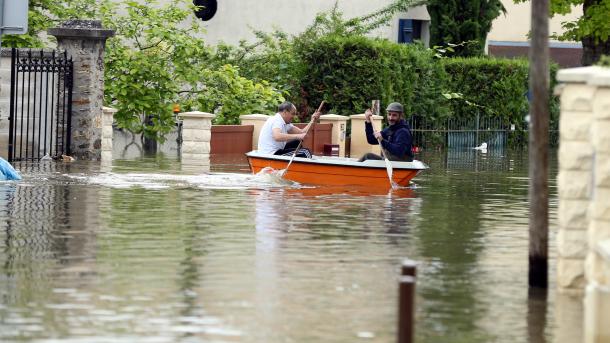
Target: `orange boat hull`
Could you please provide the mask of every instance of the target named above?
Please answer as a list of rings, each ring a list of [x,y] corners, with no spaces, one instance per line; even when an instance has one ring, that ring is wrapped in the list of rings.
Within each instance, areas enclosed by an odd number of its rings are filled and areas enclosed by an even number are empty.
[[[328,185],[357,185],[361,186],[389,188],[391,187],[388,177],[387,169],[383,168],[361,167],[349,165],[306,163],[294,160],[290,167],[286,172],[283,177],[289,180],[305,184]],[[285,169],[289,161],[260,157],[247,156],[253,174],[259,173],[264,168],[268,167],[278,170]],[[403,187],[408,186],[410,180],[418,174],[420,170],[416,169],[393,169],[393,174],[392,178],[394,182]]]

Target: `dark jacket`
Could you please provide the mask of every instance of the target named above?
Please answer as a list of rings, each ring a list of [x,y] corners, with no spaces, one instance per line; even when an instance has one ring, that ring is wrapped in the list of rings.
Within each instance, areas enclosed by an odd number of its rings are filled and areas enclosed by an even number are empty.
[[[388,160],[401,161],[413,161],[412,144],[412,136],[410,128],[405,120],[401,120],[393,125],[388,127],[381,131],[383,139],[381,145],[387,154]],[[368,143],[376,145],[379,141],[374,137],[372,124],[365,122],[365,130]]]

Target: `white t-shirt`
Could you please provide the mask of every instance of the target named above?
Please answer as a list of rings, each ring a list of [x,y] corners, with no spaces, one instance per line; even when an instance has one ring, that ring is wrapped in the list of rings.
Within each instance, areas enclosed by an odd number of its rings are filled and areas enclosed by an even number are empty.
[[[258,144],[258,151],[262,153],[273,154],[278,150],[282,149],[286,146],[286,142],[281,142],[274,140],[272,134],[274,128],[279,128],[282,133],[288,133],[294,126],[293,124],[285,122],[280,113],[276,113],[276,115],[267,119],[261,130],[259,137]]]

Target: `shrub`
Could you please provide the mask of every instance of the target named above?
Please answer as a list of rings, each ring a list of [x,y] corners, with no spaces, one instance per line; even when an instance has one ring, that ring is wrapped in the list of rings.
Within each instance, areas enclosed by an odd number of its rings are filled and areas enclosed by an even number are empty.
[[[442,60],[449,77],[451,88],[463,95],[464,101],[468,101],[477,106],[465,106],[459,102],[453,102],[451,108],[455,117],[465,117],[472,116],[474,110],[481,114],[505,119],[507,122],[516,123],[522,122],[528,111],[529,106],[527,97],[528,87],[529,64],[527,60],[521,59],[479,58],[455,58]],[[551,95],[551,118],[555,121],[558,115],[557,98]],[[551,92],[556,83],[555,77],[558,69],[557,65],[551,64]]]
[[[434,60],[433,52],[416,45],[395,44],[385,40],[372,39],[360,36],[341,37],[334,35],[322,38],[301,49],[300,53],[306,67],[301,83],[304,101],[313,106],[323,100],[330,103],[335,113],[345,115],[361,113],[369,106],[372,99],[380,99],[383,105],[397,100],[404,105],[406,114],[418,113],[431,118],[448,116],[447,100],[441,94],[447,78],[441,64]]]
[[[217,113],[216,124],[238,123],[240,114],[256,112],[271,113],[282,99],[281,94],[265,82],[254,82],[240,76],[238,68],[227,65],[210,65],[212,52],[198,34],[203,33],[195,21],[190,27],[185,25],[193,15],[193,5],[187,0],[179,0],[161,6],[154,0],[148,0],[144,3],[126,0],[120,3],[104,2],[101,11],[105,26],[116,30],[116,36],[108,40],[105,62],[105,103],[119,109],[114,118],[119,126],[161,141],[175,126],[172,110],[173,103],[179,103],[183,111],[196,110]]]
[[[454,58],[442,60],[446,71],[449,76],[449,84],[453,92],[461,94],[459,98],[451,101],[451,111],[453,116],[457,118],[471,118],[478,113],[483,116],[495,118],[501,118],[505,125],[514,124],[517,134],[514,138],[519,141],[515,144],[526,144],[524,137],[524,131],[528,128],[524,117],[529,114],[528,91],[528,84],[529,64],[527,60],[521,59],[482,58]],[[557,97],[552,95],[552,91],[556,83],[555,78],[558,67],[554,63],[551,67],[550,102],[550,126],[552,130],[558,130],[559,106]]]

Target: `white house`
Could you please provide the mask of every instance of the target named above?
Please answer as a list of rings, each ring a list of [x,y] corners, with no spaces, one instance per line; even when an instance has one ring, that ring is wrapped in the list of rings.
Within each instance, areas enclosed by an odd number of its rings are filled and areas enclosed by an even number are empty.
[[[335,0],[260,0],[256,1],[250,0],[195,0],[195,3],[210,8],[204,13],[203,24],[207,31],[206,37],[209,43],[214,44],[221,41],[231,44],[236,44],[243,39],[250,40],[254,38],[253,29],[270,32],[277,28],[289,34],[297,34],[313,23],[314,19],[318,13],[331,10],[335,4]],[[428,43],[430,18],[425,6],[419,6],[406,12],[395,15],[389,26],[383,27],[374,32],[375,36],[384,37],[397,42],[420,40]],[[345,18],[351,18],[374,12],[388,5],[393,1],[385,0],[338,0],[338,8],[343,14]]]
[[[512,0],[502,0],[503,4],[507,11],[506,15],[500,15],[493,23],[492,29],[488,36],[487,46],[489,55],[510,57],[517,56],[527,56],[528,52],[529,44],[527,37],[531,26],[531,2],[515,4]],[[565,67],[581,66],[582,46],[580,42],[562,42],[552,39],[550,39],[549,44],[551,59]],[[561,22],[573,21],[582,15],[582,9],[579,7],[573,9],[572,14],[565,16],[555,16],[549,22],[549,33],[562,33]]]
[[[311,25],[317,13],[330,10],[335,5],[335,0],[221,0],[194,0],[198,5],[207,6],[202,23],[207,31],[206,37],[209,43],[214,44],[220,41],[236,45],[241,39],[250,40],[254,38],[253,30],[271,31],[276,28],[293,35],[302,32],[307,26]],[[492,29],[488,36],[488,54],[496,56],[527,56],[528,44],[527,35],[530,29],[530,3],[513,4],[513,0],[502,0],[507,11],[506,15],[501,15],[494,21]],[[373,36],[384,37],[392,41],[407,43],[414,40],[420,40],[427,45],[429,41],[430,16],[424,6],[418,6],[406,12],[396,14],[389,24],[373,32]],[[337,0],[338,6],[345,18],[351,18],[374,12],[392,3],[392,0]],[[580,43],[572,42],[559,42],[551,39],[550,44],[552,59],[564,66],[572,66],[579,65],[582,52]],[[571,15],[566,17],[560,16],[550,19],[550,32],[561,32],[561,23],[568,20],[573,20],[582,14],[581,9],[575,9]]]

